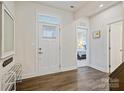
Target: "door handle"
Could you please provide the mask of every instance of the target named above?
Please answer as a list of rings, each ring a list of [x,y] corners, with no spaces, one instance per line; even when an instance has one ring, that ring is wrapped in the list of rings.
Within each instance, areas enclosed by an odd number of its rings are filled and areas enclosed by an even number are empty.
[[[40,47],[39,50],[42,50]]]
[[[43,54],[43,52],[38,52],[39,54]]]
[[[40,51],[43,49],[41,48],[39,48],[39,52],[37,53],[42,54],[44,53]]]

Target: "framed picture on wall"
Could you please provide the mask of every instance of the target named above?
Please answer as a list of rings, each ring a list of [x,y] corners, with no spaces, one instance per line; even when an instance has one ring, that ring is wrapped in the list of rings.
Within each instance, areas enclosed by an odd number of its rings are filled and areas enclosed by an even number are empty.
[[[101,36],[101,31],[100,30],[98,31],[94,31],[93,33],[93,37],[94,39],[102,37]]]

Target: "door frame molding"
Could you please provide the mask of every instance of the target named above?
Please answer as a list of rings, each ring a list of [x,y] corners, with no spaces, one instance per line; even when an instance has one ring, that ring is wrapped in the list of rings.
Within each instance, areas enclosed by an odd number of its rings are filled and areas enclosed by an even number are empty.
[[[35,49],[35,62],[36,60],[35,65],[35,72],[34,76],[40,76],[38,75],[42,76],[39,74],[39,65],[38,67],[39,64],[38,55],[39,41],[39,24],[37,16],[42,15],[44,15],[38,12],[37,14],[36,12],[36,19],[35,17],[36,22],[36,26],[35,39],[35,46],[36,44]],[[62,38],[61,29],[61,24],[54,24],[59,26],[59,63],[61,66],[62,62],[62,46],[61,42]],[[57,72],[61,72],[62,68],[60,66],[60,70]],[[43,23],[45,22],[40,22]],[[45,23],[48,24],[50,23]],[[51,14],[50,16],[52,16]]]
[[[111,74],[110,73],[110,67],[111,69],[110,64],[110,48],[109,50],[110,46],[110,30],[111,24],[117,23],[118,22],[122,22],[122,24],[123,24],[123,20],[116,20],[118,21],[114,21],[112,22],[107,24],[107,73]],[[122,49],[123,47],[123,35],[122,36]],[[122,53],[122,62],[123,60],[123,51]],[[123,25],[122,26],[122,31],[123,29]],[[122,33],[123,34],[123,30]]]

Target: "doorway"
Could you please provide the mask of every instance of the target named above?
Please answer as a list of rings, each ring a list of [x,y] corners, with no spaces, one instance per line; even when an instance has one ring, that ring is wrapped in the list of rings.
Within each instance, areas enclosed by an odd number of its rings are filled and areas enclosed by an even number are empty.
[[[60,71],[60,67],[59,54],[59,25],[51,24],[47,23],[43,23],[39,22],[38,25],[38,30],[39,34],[38,41],[38,49],[39,47],[38,52],[38,71],[39,75],[43,75],[48,74],[55,73]]]
[[[77,28],[76,26],[77,39],[76,37],[77,43],[76,56],[77,56],[76,59],[77,63],[77,67],[81,67],[86,66],[87,62],[87,29],[82,26],[78,26]]]
[[[109,25],[109,72],[112,73],[122,62],[122,32],[123,22],[121,21],[117,21],[119,22],[115,22]]]

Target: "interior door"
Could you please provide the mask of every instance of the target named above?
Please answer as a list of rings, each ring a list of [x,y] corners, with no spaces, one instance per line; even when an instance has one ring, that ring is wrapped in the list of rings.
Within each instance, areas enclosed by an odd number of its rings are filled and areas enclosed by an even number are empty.
[[[122,62],[122,22],[116,22],[118,23],[114,23],[110,25],[110,72],[113,72]]]
[[[38,57],[39,63],[39,71],[40,75],[48,74],[58,72],[60,68],[59,67],[60,63],[59,65],[59,27],[58,25],[48,24],[43,23],[39,23],[39,47],[38,51],[39,59]]]

